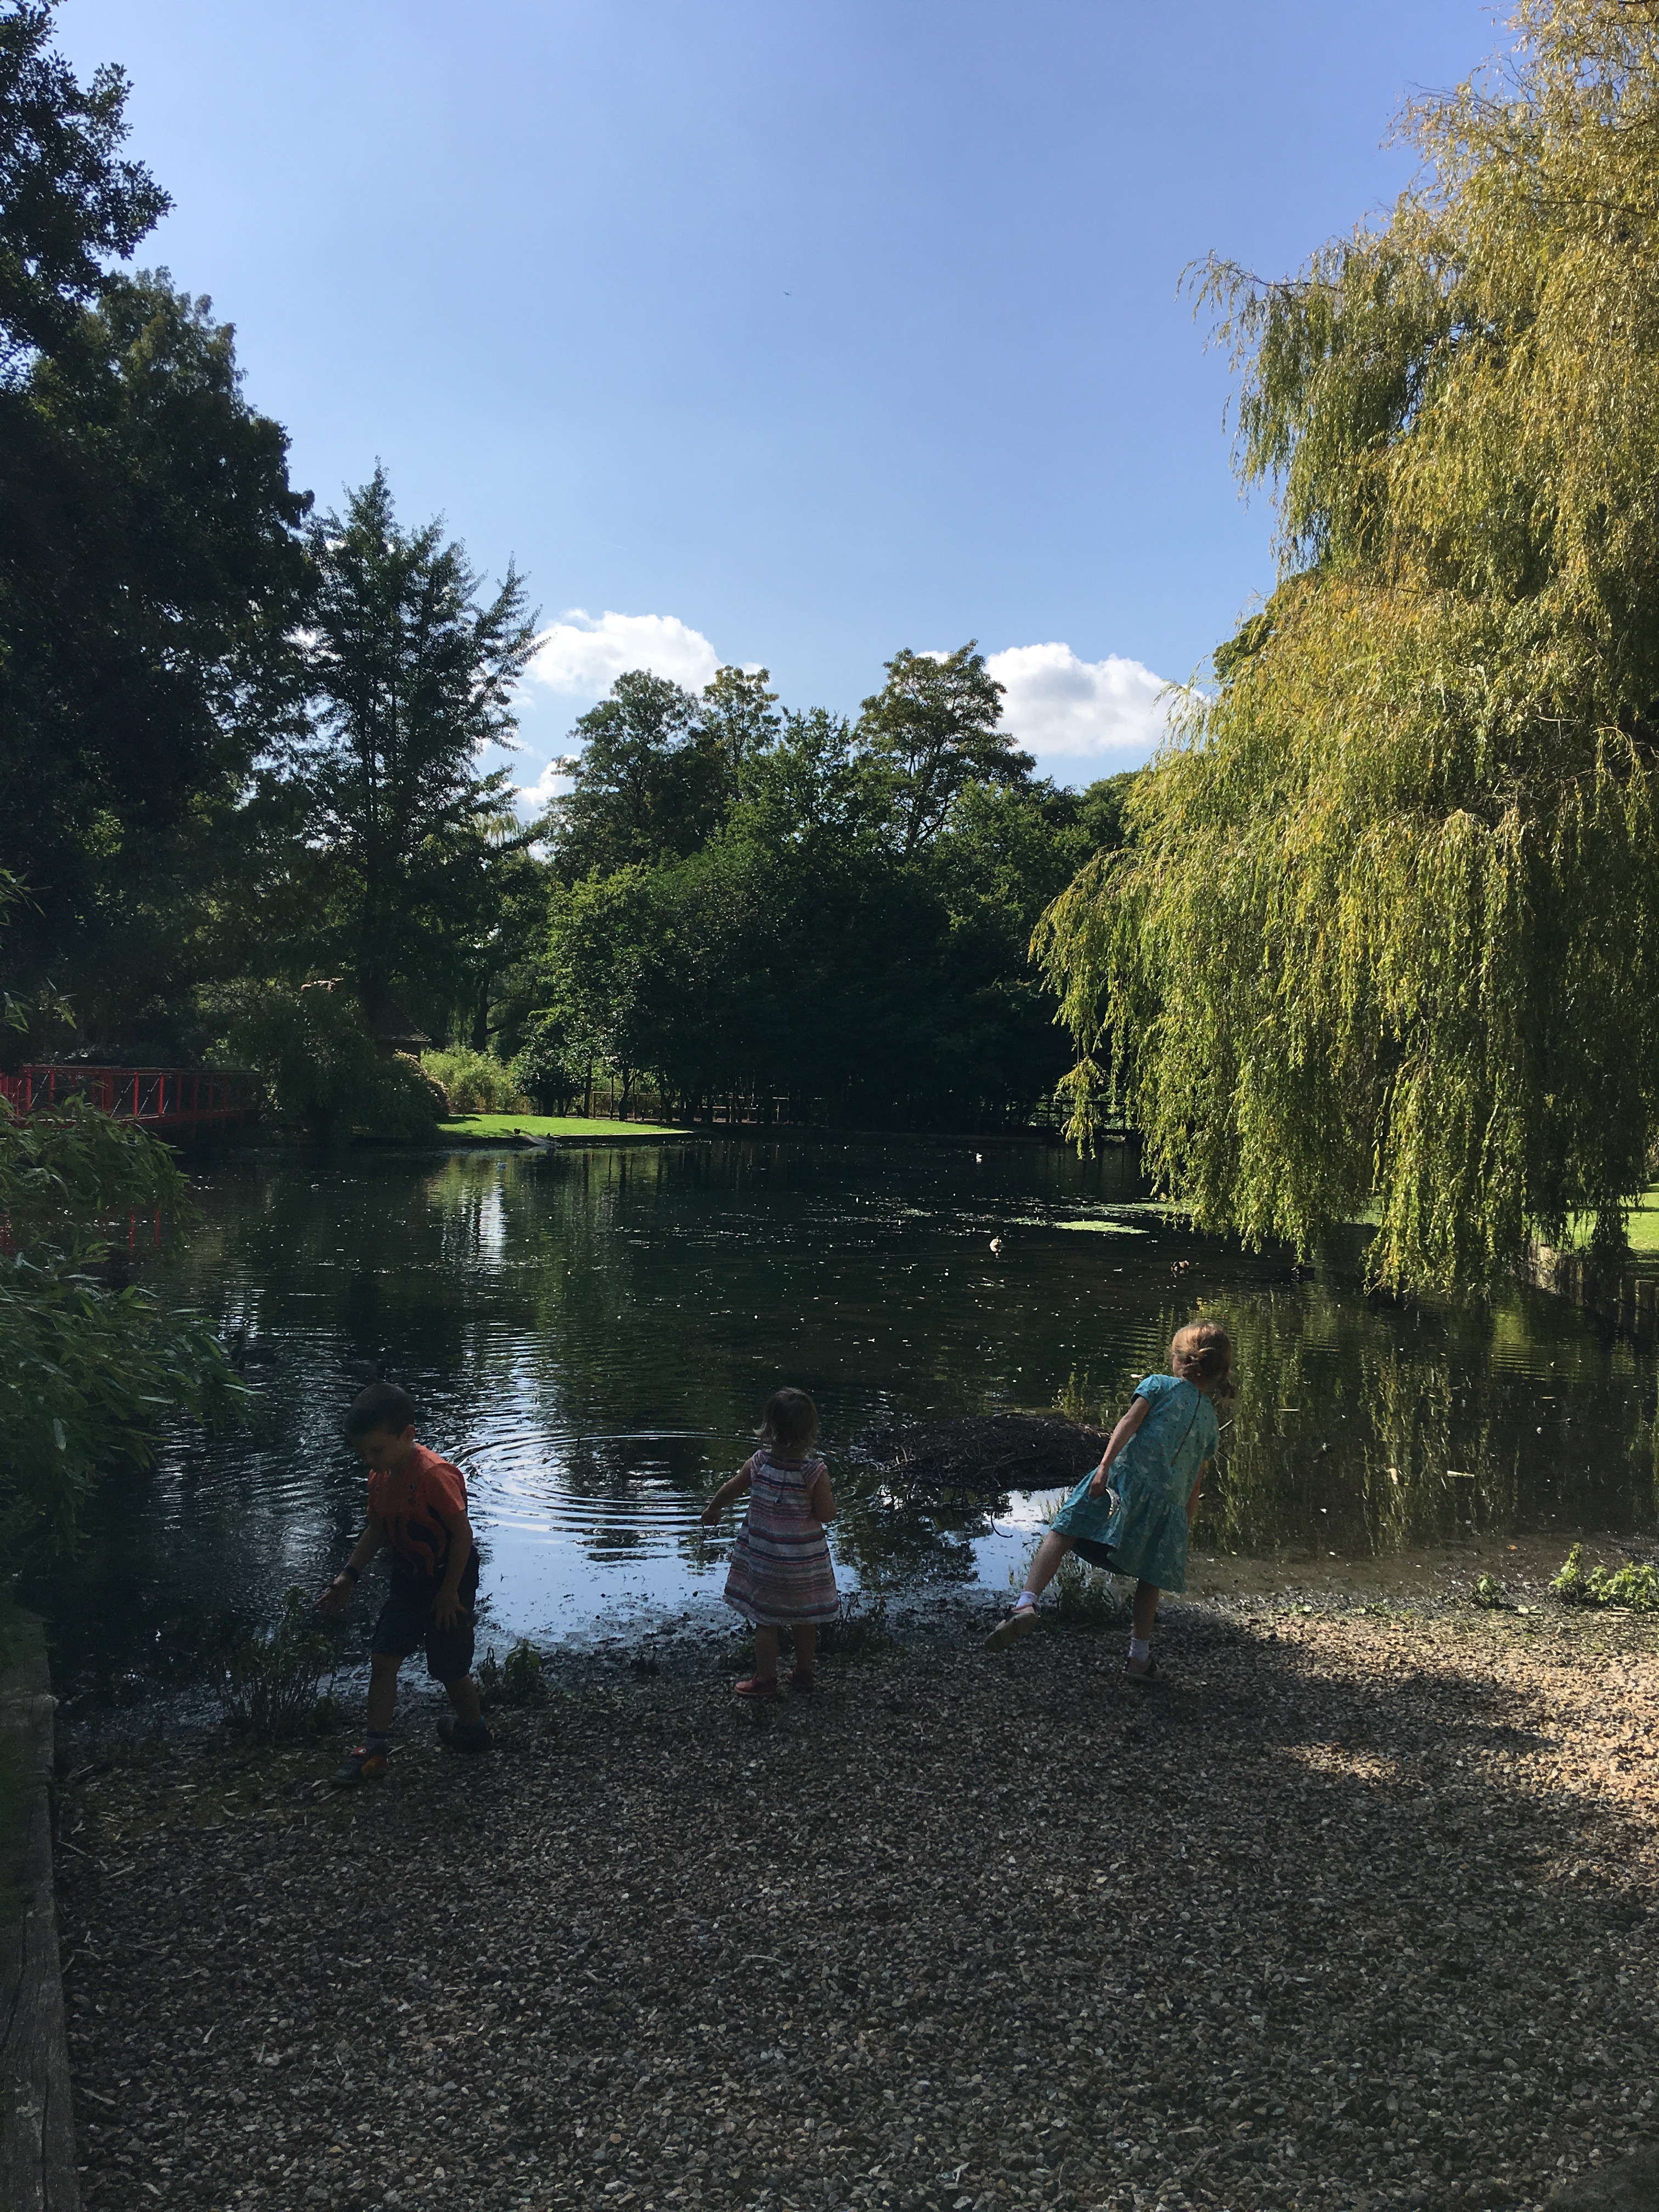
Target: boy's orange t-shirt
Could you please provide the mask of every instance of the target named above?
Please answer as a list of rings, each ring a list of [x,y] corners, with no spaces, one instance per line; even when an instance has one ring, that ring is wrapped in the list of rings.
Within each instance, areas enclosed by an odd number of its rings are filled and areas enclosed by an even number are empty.
[[[399,1561],[422,1577],[440,1577],[447,1565],[450,1535],[433,1509],[440,1506],[451,1518],[467,1510],[465,1479],[457,1468],[418,1443],[396,1468],[386,1471],[368,1470],[368,1509],[380,1519],[385,1540]]]

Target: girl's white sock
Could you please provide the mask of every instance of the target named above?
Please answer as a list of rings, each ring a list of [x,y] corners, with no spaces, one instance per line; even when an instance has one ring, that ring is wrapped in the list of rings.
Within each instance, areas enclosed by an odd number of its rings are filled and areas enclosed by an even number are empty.
[[[1129,1641],[1129,1656],[1132,1662],[1137,1664],[1144,1663],[1150,1656],[1150,1639],[1143,1639],[1132,1635]]]
[[[1036,1595],[1029,1590],[1022,1590],[1016,1601],[1015,1612],[1033,1608],[1036,1602]]]

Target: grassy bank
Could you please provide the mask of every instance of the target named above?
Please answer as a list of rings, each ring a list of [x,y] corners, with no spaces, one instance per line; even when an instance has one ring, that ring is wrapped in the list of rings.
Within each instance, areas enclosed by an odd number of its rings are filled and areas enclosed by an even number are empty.
[[[504,1113],[462,1115],[445,1121],[439,1125],[443,1134],[478,1138],[503,1138],[520,1134],[541,1138],[583,1139],[663,1137],[695,1133],[684,1127],[610,1119]]]

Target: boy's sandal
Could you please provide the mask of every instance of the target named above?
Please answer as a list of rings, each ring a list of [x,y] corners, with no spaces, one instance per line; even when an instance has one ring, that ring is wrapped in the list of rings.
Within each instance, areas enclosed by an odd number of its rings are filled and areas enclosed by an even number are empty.
[[[335,1788],[353,1788],[366,1780],[384,1778],[389,1769],[389,1755],[383,1750],[370,1751],[367,1747],[359,1747],[347,1754],[331,1778]]]
[[[795,1695],[813,1693],[815,1687],[815,1670],[795,1668],[788,1676],[788,1686],[791,1693]]]
[[[441,1717],[437,1724],[438,1739],[445,1747],[453,1752],[471,1754],[481,1753],[493,1747],[493,1731],[483,1722],[469,1726],[453,1715]]]
[[[986,1649],[994,1651],[1006,1650],[1017,1640],[1037,1626],[1037,1609],[1033,1606],[1018,1608],[992,1631],[987,1639]]]
[[[779,1686],[775,1676],[765,1678],[757,1675],[739,1680],[734,1684],[734,1692],[738,1697],[755,1700],[775,1699],[779,1694]]]
[[[1155,1656],[1150,1656],[1143,1667],[1137,1669],[1133,1662],[1125,1661],[1125,1680],[1136,1686],[1162,1686],[1167,1680]]]

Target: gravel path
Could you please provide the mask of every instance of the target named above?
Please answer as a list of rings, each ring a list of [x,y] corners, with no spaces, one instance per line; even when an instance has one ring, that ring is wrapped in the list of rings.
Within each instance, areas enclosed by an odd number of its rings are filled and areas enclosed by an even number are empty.
[[[501,1750],[476,1766],[407,1741],[387,1784],[351,1799],[301,1797],[328,1753],[258,1754],[202,1741],[123,1755],[64,1784],[60,1906],[88,2212],[209,2207],[702,2208],[1329,2207],[1540,2206],[1554,2182],[1659,2137],[1658,1633],[1638,1618],[1236,1617],[1196,1607],[1176,1612],[1159,1644],[1176,1681],[1136,1701],[1121,1683],[1120,1637],[1044,1633],[998,1661],[964,1644],[915,1644],[858,1662],[757,1726],[713,1676],[586,1683],[501,1723]]]

